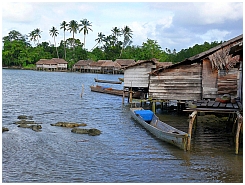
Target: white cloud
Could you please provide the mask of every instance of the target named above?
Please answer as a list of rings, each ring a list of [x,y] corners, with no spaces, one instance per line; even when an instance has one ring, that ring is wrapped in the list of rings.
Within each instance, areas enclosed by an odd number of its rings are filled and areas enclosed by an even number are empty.
[[[8,3],[10,2],[4,2],[2,5],[2,19],[6,20],[4,21],[19,22],[32,22],[34,19],[35,21],[35,15],[34,10],[31,4],[27,3],[15,2]]]
[[[101,3],[75,2],[14,2],[6,3],[2,3],[2,32],[3,36],[7,35],[9,31],[14,30],[20,31],[21,34],[27,34],[34,29],[39,28],[43,31],[41,41],[48,41],[53,39],[49,34],[49,31],[53,25],[58,29],[60,33],[57,39],[57,44],[63,37],[63,33],[60,29],[60,23],[64,20],[68,22],[74,20],[79,21],[86,18],[92,23],[93,32],[89,32],[86,38],[86,47],[91,48],[95,45],[98,32],[101,32],[107,36],[111,33],[111,29],[114,27],[122,28],[127,25],[133,30],[133,45],[142,45],[142,43],[147,41],[147,38],[155,40],[160,44],[162,48],[167,48],[180,50],[205,41],[228,40],[242,33],[243,8],[243,4],[238,2],[208,2],[204,3],[194,2],[163,3],[165,2],[151,3],[141,3],[137,2],[131,3],[127,2],[123,3],[111,3],[105,2]],[[78,33],[75,37],[80,39],[83,43],[83,33]],[[66,38],[71,37],[71,33],[66,32]]]
[[[211,29],[213,30],[209,30],[204,34],[200,35],[200,38],[204,41],[202,42],[208,41],[206,42],[211,42],[215,40],[216,41],[222,41],[226,40],[224,38],[229,34],[231,33],[227,31],[216,30],[218,29]]]
[[[219,24],[223,23],[228,20],[236,20],[242,18],[243,18],[243,11],[241,7],[242,7],[242,3],[233,3],[220,1],[216,1],[218,2],[206,3],[202,4],[202,6],[199,6],[198,10],[200,17],[199,17],[201,21],[202,24]]]

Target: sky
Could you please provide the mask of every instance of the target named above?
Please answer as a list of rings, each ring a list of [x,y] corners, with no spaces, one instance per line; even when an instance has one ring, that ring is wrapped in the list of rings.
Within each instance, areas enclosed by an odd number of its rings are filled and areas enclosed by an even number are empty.
[[[86,19],[91,22],[93,31],[89,31],[86,37],[85,48],[90,51],[96,43],[95,39],[97,39],[100,32],[107,36],[111,34],[114,27],[123,28],[127,25],[133,32],[132,39],[133,43],[130,45],[140,46],[149,39],[157,41],[162,50],[169,49],[178,51],[192,47],[197,44],[202,44],[205,42],[226,41],[243,34],[243,5],[242,1],[236,1],[190,2],[176,2],[154,1],[155,2],[139,1],[130,2],[124,1],[118,2],[114,1],[100,2],[102,1],[92,2],[62,2],[47,2],[43,1],[37,2],[14,1],[1,1],[2,11],[2,37],[7,36],[10,31],[15,30],[24,35],[28,35],[32,31],[38,27],[41,31],[41,35],[40,42],[49,42],[54,44],[54,39],[50,36],[49,31],[53,26],[60,32],[56,38],[57,46],[64,37],[63,30],[60,29],[60,24],[64,21],[69,22],[75,19],[79,24],[81,20]],[[74,37],[83,41],[83,33],[78,32]],[[72,33],[66,32],[65,38],[72,38]]]

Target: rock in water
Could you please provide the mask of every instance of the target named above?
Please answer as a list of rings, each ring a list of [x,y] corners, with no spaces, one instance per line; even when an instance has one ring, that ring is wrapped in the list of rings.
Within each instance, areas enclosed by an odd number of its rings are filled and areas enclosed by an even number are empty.
[[[86,126],[88,124],[83,123],[79,124],[79,123],[65,122],[58,122],[54,124],[49,124],[52,126],[68,127],[70,128],[82,126]]]
[[[9,131],[9,129],[5,127],[2,127],[2,132]]]
[[[77,128],[73,128],[71,131],[71,132],[81,134],[89,134],[87,135],[94,136],[102,134],[101,133],[101,131],[97,129],[85,129]]]

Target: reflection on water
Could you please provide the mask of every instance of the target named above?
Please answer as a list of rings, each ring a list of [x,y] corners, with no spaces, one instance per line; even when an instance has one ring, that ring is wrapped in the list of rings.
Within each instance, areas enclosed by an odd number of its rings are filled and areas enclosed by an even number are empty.
[[[3,75],[2,90],[2,125],[8,127],[10,131],[2,133],[2,182],[109,182],[113,183],[120,182],[219,182],[243,182],[242,163],[242,148],[238,156],[234,154],[234,146],[221,134],[217,135],[211,132],[204,130],[202,126],[198,126],[192,141],[192,152],[185,152],[156,138],[130,118],[128,104],[122,105],[121,97],[91,92],[89,86],[96,84],[93,78],[116,80],[123,75],[84,74],[76,73],[42,72],[18,70],[2,70]],[[102,135],[94,136],[75,134],[68,128],[49,126],[59,121],[68,121],[88,124],[85,128],[96,128],[102,131]],[[17,116],[22,114],[33,116],[33,120],[42,123],[42,132],[35,132],[30,129],[19,128],[13,123],[17,120]],[[178,115],[171,113],[160,113],[161,120],[168,120],[167,122],[186,131],[188,115]],[[122,88],[122,85],[113,84],[113,88]],[[79,96],[84,85],[84,93],[82,98]]]

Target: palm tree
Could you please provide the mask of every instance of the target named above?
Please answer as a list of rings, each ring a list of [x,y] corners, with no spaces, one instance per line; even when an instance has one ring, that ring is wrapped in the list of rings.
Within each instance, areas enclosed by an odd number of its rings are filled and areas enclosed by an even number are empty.
[[[54,36],[54,41],[57,55],[58,59],[59,58],[58,51],[56,45],[55,36],[56,38],[58,34],[59,34],[57,29],[54,27],[52,27],[49,31],[50,34],[53,38]]]
[[[78,25],[81,26],[81,30],[80,28],[79,33],[83,30],[84,36],[84,49],[85,47],[85,38],[88,33],[88,29],[89,30],[93,31],[90,27],[92,23],[91,23],[86,19],[82,19],[84,20],[80,20],[81,23],[83,23]]]
[[[96,45],[90,50],[92,51],[97,45],[98,44],[102,43],[105,39],[105,35],[101,32],[99,33],[98,34],[98,38],[94,40],[97,41]]]
[[[37,38],[41,38],[41,33],[42,31],[38,28],[37,28],[34,30],[35,34],[36,37],[37,39],[39,45],[39,39]]]
[[[66,29],[68,25],[66,21],[63,21],[60,25],[60,29],[63,29],[64,33],[64,48],[65,60],[66,58],[66,44],[65,35],[65,31],[68,29]]]
[[[129,39],[132,38],[133,32],[132,34],[133,31],[127,26],[125,26],[122,30],[121,28],[121,32],[124,38],[123,40],[123,44],[120,55],[120,58],[123,50],[126,46],[131,44],[133,42]]]
[[[28,36],[29,38],[30,36],[30,41],[34,40],[33,41],[35,46],[35,42],[36,40],[37,42],[36,37],[35,31],[31,31]]]
[[[74,42],[75,44],[74,34],[77,33],[77,32],[79,28],[78,22],[74,20],[71,20],[68,25],[68,29],[67,30],[71,32],[72,32],[73,36],[73,51],[74,49]]]
[[[115,27],[111,30],[113,34],[112,35],[116,37],[116,42],[118,40],[118,36],[121,36],[122,34],[122,33],[119,28]]]

